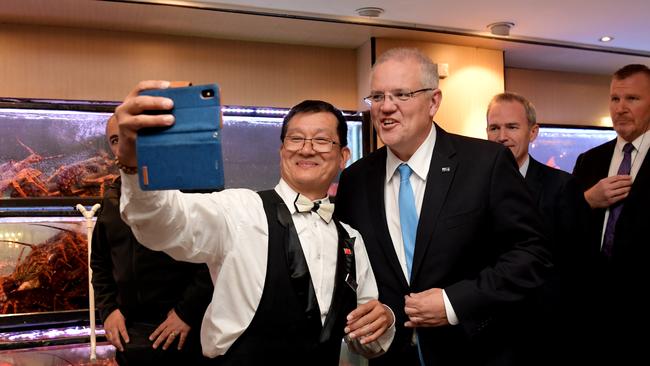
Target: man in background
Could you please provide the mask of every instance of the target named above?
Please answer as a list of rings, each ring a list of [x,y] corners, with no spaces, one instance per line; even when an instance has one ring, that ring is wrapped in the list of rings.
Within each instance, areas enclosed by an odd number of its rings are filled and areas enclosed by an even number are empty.
[[[553,363],[573,352],[574,347],[567,347],[571,336],[576,312],[580,310],[577,305],[580,284],[577,279],[585,268],[579,264],[586,259],[587,253],[581,233],[582,222],[586,209],[582,195],[572,175],[566,172],[546,166],[529,155],[529,147],[538,135],[539,127],[537,123],[535,107],[523,96],[509,91],[494,96],[487,107],[487,139],[502,144],[510,149],[541,213],[549,238],[549,249],[552,253],[554,266],[552,274],[538,297],[522,310],[519,328],[524,336],[516,337],[515,341],[521,343],[518,349],[526,365],[544,365]]]
[[[381,54],[372,70],[370,94],[367,98],[374,127],[386,146],[356,162],[342,173],[337,196],[337,214],[362,233],[379,286],[380,300],[395,310],[397,331],[394,342],[387,354],[377,359],[376,364],[391,365],[509,365],[515,363],[506,323],[511,308],[516,307],[542,285],[546,274],[551,266],[545,244],[541,219],[510,152],[497,144],[447,133],[432,121],[442,100],[436,67],[426,55],[415,49],[397,48]]]
[[[103,324],[107,340],[117,348],[116,359],[119,365],[162,365],[201,364],[203,359],[199,339],[199,332],[202,318],[212,296],[213,285],[206,265],[176,261],[166,254],[148,249],[139,243],[128,226],[120,217],[119,206],[121,181],[119,177],[105,194],[93,233],[91,258],[92,278],[96,301]],[[117,120],[113,114],[107,122],[106,135],[111,151],[116,155],[119,139]]]
[[[593,266],[590,304],[586,324],[587,343],[599,348],[597,352],[589,352],[597,363],[626,364],[648,359],[646,337],[637,337],[638,331],[650,325],[646,290],[650,281],[650,272],[647,268],[650,255],[650,241],[648,237],[648,209],[650,205],[650,159],[647,155],[650,144],[650,70],[646,65],[632,64],[623,67],[614,73],[610,86],[609,110],[617,138],[579,155],[573,173],[584,193],[584,197],[590,207],[589,237],[590,253]]]

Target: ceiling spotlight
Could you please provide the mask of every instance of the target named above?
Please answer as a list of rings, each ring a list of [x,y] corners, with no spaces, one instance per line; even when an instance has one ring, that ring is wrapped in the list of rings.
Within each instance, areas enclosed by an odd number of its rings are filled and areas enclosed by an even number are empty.
[[[613,40],[614,38],[615,37],[607,36],[603,36],[599,38],[599,41],[602,42],[609,42]]]
[[[512,22],[502,21],[504,22],[498,22],[492,23],[487,26],[490,30],[490,31],[493,35],[504,36],[509,36],[510,34],[510,29],[516,24]]]
[[[384,9],[377,7],[363,7],[355,10],[355,11],[359,16],[370,17],[379,17],[383,12],[384,14]]]

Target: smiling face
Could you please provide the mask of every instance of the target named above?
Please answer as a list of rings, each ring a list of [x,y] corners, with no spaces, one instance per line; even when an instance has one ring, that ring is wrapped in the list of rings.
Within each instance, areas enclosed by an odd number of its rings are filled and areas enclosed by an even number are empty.
[[[418,93],[408,100],[402,101],[387,95],[383,102],[373,103],[370,108],[373,124],[382,141],[403,161],[407,161],[427,137],[432,127],[432,120],[439,107],[442,96],[439,89]],[[431,88],[431,85],[423,85],[422,71],[419,63],[410,57],[400,59],[389,59],[375,66],[372,73],[371,86],[371,94],[410,92],[425,88]]]
[[[487,129],[487,134],[488,140],[500,143],[509,148],[515,157],[520,168],[525,161],[528,154],[528,145],[537,137],[538,131],[538,124],[530,126],[526,115],[526,111],[523,105],[516,101],[498,101],[490,105],[487,117],[488,124]]]
[[[610,113],[615,131],[626,141],[631,142],[648,130],[650,123],[650,76],[643,73],[637,73],[623,79],[614,78],[611,83],[610,90]]]
[[[350,149],[337,144],[332,146],[332,151],[325,153],[321,153],[314,151],[311,141],[305,141],[304,146],[296,151],[289,151],[283,145],[280,150],[281,166],[281,177],[293,190],[304,195],[313,200],[325,197],[330,185],[341,169],[343,169],[350,155]],[[339,143],[339,138],[337,134],[338,119],[330,112],[306,112],[294,115],[288,123],[285,137],[299,137],[307,139],[320,138],[327,139]]]

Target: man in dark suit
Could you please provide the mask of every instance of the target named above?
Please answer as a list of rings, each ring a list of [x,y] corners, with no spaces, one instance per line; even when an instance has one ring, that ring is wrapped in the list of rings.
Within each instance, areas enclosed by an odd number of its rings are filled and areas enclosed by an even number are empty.
[[[565,346],[571,343],[567,337],[573,337],[572,332],[565,331],[572,326],[575,312],[577,311],[578,279],[583,268],[578,264],[588,256],[581,235],[582,220],[587,209],[576,182],[571,174],[542,164],[529,155],[529,144],[535,140],[539,132],[535,107],[523,96],[510,92],[494,95],[487,109],[487,139],[499,143],[509,148],[512,152],[540,211],[549,236],[549,249],[553,255],[554,268],[551,276],[536,300],[532,302],[521,315],[520,325],[523,331],[528,332],[528,337],[517,337],[520,344],[518,351],[527,365],[544,365],[552,363],[559,357],[565,357],[573,352],[574,348]]]
[[[383,54],[372,68],[371,93],[365,100],[369,103],[374,127],[387,146],[362,159],[344,171],[340,179],[336,212],[362,233],[378,283],[380,300],[395,310],[397,331],[389,352],[372,363],[391,365],[416,365],[513,364],[510,336],[503,326],[509,312],[542,285],[551,265],[543,236],[541,219],[510,152],[506,148],[486,141],[450,134],[432,122],[441,100],[436,67],[427,56],[414,49],[393,49]]]
[[[593,343],[604,344],[597,356],[599,360],[607,359],[617,361],[647,359],[646,346],[638,343],[645,337],[636,338],[637,331],[649,324],[647,295],[642,289],[647,288],[649,279],[646,263],[650,257],[650,244],[647,234],[648,216],[647,212],[650,205],[650,159],[646,157],[650,144],[650,69],[644,65],[635,64],[625,66],[614,73],[610,87],[610,113],[617,138],[579,155],[574,171],[585,198],[591,208],[589,242],[594,266],[591,285],[592,295],[587,334],[594,336]]]

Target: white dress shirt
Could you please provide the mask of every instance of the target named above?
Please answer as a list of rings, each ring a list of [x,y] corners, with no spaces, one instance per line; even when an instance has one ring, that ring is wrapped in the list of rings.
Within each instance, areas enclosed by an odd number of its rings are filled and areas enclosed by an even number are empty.
[[[530,155],[527,154],[524,163],[518,168],[520,173],[523,177],[526,177],[527,171],[530,164]]]
[[[407,162],[402,161],[388,148],[387,150],[385,188],[385,194],[384,198],[387,221],[390,235],[405,278],[410,284],[410,279],[407,272],[406,259],[401,229],[399,210],[399,196],[400,176],[397,170],[402,163],[406,163],[413,171],[409,179],[415,196],[415,202],[418,218],[420,217],[421,209],[427,181],[427,177],[431,161],[436,140],[436,128],[432,125],[431,131],[425,140]],[[447,318],[450,324],[455,325],[459,322],[454,310],[443,288],[443,296]]]
[[[635,139],[632,143],[634,147],[633,151],[631,153],[631,171],[630,173],[633,183],[650,147],[650,131],[646,131],[645,133]],[[618,170],[623,159],[624,154],[623,152],[623,148],[628,141],[624,140],[622,137],[618,136],[615,148],[611,159],[608,173],[608,177],[614,176],[618,174]],[[601,239],[601,249],[603,243],[606,227],[610,212],[609,207],[606,211],[603,224]]]
[[[215,286],[212,300],[205,313],[201,329],[201,342],[204,355],[211,357],[225,354],[229,348],[250,324],[260,302],[265,283],[268,252],[268,224],[261,198],[256,192],[245,189],[232,189],[210,194],[183,194],[177,191],[143,191],[139,188],[137,175],[122,174],[122,196],[120,204],[123,219],[129,224],[139,242],[153,250],[163,250],[177,260],[199,263],[207,263]],[[274,189],[282,198],[290,212],[303,249],[321,313],[321,322],[325,320],[333,294],[338,242],[338,235],[334,222],[326,223],[314,212],[298,213],[293,204],[297,194],[282,179]],[[347,225],[342,224],[351,237],[356,237],[354,248],[357,280],[357,303],[361,304],[378,298],[378,290],[361,235]],[[392,341],[395,330],[393,325],[379,340],[368,346],[386,350]]]

